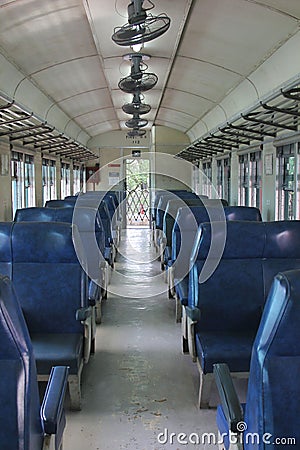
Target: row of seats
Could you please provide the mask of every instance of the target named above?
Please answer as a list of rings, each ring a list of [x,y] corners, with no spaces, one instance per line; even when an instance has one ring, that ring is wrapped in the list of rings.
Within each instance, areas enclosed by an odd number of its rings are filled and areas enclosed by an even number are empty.
[[[114,257],[118,243],[121,220],[116,204],[112,201],[113,195],[99,196],[88,194],[50,202],[43,208],[28,208],[17,210],[14,221],[0,223],[0,335],[1,342],[0,363],[1,382],[0,389],[2,423],[7,425],[0,430],[0,446],[8,450],[19,448],[23,450],[52,449],[58,450],[62,448],[62,438],[65,425],[64,400],[67,384],[69,389],[71,409],[81,409],[81,376],[84,365],[89,361],[90,354],[95,351],[96,321],[101,322],[101,300],[107,293],[109,267],[113,265]],[[39,398],[38,381],[49,380],[42,405]]]
[[[278,273],[275,277],[268,296],[258,330],[252,348],[246,403],[241,405],[233,383],[228,365],[224,363],[214,364],[214,373],[221,400],[221,404],[217,407],[217,423],[219,435],[224,437],[220,443],[220,449],[225,450],[237,449],[250,450],[265,450],[272,447],[281,450],[299,447],[300,437],[299,417],[300,409],[299,405],[300,387],[299,379],[300,365],[300,269]]]
[[[88,277],[82,266],[85,264],[84,255],[80,255],[80,262],[73,243],[73,238],[80,244],[80,238],[76,228],[70,224],[61,222],[2,222],[0,226],[0,273],[8,276],[12,282],[23,312],[29,331],[36,361],[39,380],[47,380],[52,366],[57,365],[66,365],[70,367],[68,381],[72,409],[81,409],[81,389],[80,384],[83,365],[88,362],[91,352],[93,307],[90,301],[88,291]]]
[[[58,450],[62,448],[62,440],[65,424],[64,401],[68,375],[68,367],[60,366],[52,368],[42,404],[40,402],[35,359],[31,341],[21,308],[11,282],[8,277],[0,276],[0,340],[1,344],[0,361],[0,388],[1,410],[0,445],[2,450],[40,450],[53,449]]]
[[[274,277],[278,272],[300,268],[300,221],[262,222],[249,222],[237,221],[227,223],[225,238],[223,229],[212,231],[212,223],[201,224],[194,242],[194,252],[191,256],[188,297],[187,304],[183,308],[183,321],[187,331],[188,347],[193,359],[197,361],[200,373],[199,405],[206,408],[209,404],[210,390],[212,380],[213,364],[217,362],[226,362],[232,372],[239,374],[248,374],[252,346],[260,321],[266,299]],[[208,257],[212,239],[224,241],[224,250],[210,276],[205,278],[201,277],[207,260],[214,262],[213,256]]]
[[[211,385],[215,374],[223,405],[218,408],[218,430],[226,436],[222,449],[231,449],[230,433],[244,435],[237,428],[238,421],[244,420],[250,424],[250,432],[260,432],[263,427],[275,437],[278,430],[282,430],[282,436],[299,436],[294,426],[289,427],[289,421],[294,421],[291,413],[286,420],[280,420],[280,414],[275,415],[272,407],[273,395],[278,397],[274,402],[279,406],[283,401],[284,407],[280,407],[281,412],[290,407],[282,397],[287,395],[294,408],[293,393],[288,383],[296,384],[299,371],[299,348],[298,329],[292,333],[287,333],[287,325],[279,326],[288,303],[300,300],[300,221],[262,222],[259,210],[255,208],[210,205],[209,200],[201,199],[203,205],[181,205],[186,201],[170,200],[172,196],[159,193],[160,200],[155,204],[166,205],[164,214],[160,211],[160,219],[153,214],[153,240],[157,239],[157,222],[163,231],[159,236],[172,246],[168,251],[168,259],[164,254],[164,263],[168,273],[169,297],[175,296],[177,307],[177,320],[182,320],[182,331],[183,351],[188,351],[196,362],[200,373],[199,406],[206,409],[209,405]],[[238,376],[248,376],[250,368],[250,379],[245,414],[233,392],[233,386],[229,376],[230,372]],[[270,339],[278,332],[278,338],[290,342],[291,348],[285,343],[283,355]],[[286,362],[291,372],[291,380],[285,383],[281,394],[281,381],[286,353]],[[264,444],[255,446],[251,443],[243,448],[265,449]],[[282,357],[270,363],[265,363],[274,354]],[[261,370],[271,369],[271,373],[263,378]],[[298,291],[291,296],[290,282]],[[267,403],[262,402],[257,398],[265,398]],[[173,223],[171,234],[169,227]],[[265,302],[270,291],[269,300]],[[173,216],[170,220],[170,210]]]
[[[39,379],[46,379],[54,362],[69,365],[69,389],[72,409],[80,409],[81,405],[80,383],[83,366],[95,350],[96,322],[101,322],[101,299],[106,296],[109,278],[108,273],[108,262],[112,264],[113,256],[112,246],[117,244],[112,240],[105,246],[106,234],[99,212],[100,208],[94,208],[97,198],[85,194],[80,197],[80,203],[74,198],[59,200],[60,206],[53,209],[50,202],[44,208],[28,208],[17,210],[14,223],[1,223],[0,272],[9,276],[13,283],[21,304],[29,329],[36,358]],[[112,229],[110,217],[107,226]],[[101,207],[107,203],[101,202]]]

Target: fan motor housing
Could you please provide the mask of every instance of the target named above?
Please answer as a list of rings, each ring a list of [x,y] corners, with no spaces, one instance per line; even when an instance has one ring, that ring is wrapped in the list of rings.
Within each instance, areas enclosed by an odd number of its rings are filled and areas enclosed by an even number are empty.
[[[146,10],[144,10],[141,6],[140,11],[136,11],[136,9],[133,1],[128,6],[128,23],[132,25],[133,24],[137,25],[143,23],[146,19],[147,17]]]

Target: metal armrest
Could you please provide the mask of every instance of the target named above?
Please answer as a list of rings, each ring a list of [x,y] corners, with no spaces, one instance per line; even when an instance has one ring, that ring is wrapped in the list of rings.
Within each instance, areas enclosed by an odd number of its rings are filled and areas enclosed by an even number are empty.
[[[201,310],[197,307],[192,307],[186,306],[186,313],[188,318],[193,322],[198,322],[200,319],[201,314]]]
[[[100,289],[97,283],[92,280],[90,280],[89,285],[89,305],[91,306],[95,306],[97,301],[99,300],[100,294]]]
[[[83,307],[81,308],[76,310],[76,320],[78,320],[82,322],[86,321],[90,316],[91,318],[92,312],[90,307]]]
[[[83,356],[85,365],[88,361],[90,356],[91,350],[92,331],[93,329],[92,323],[93,319],[92,314],[92,307],[90,306],[88,307],[83,307],[77,310],[76,313],[76,320],[77,320],[81,321],[84,326],[84,345]]]
[[[239,433],[240,432],[237,427],[237,424],[243,420],[243,410],[235,390],[230,373],[229,369],[227,364],[223,363],[214,364],[214,372],[216,383],[219,393],[224,414],[229,426],[229,430],[235,433]]]
[[[61,432],[65,425],[65,420],[63,408],[68,376],[69,368],[64,366],[58,366],[52,368],[43,401],[41,408],[41,420],[42,418],[45,433],[50,435],[55,434],[59,431]],[[62,427],[62,429],[58,429]]]

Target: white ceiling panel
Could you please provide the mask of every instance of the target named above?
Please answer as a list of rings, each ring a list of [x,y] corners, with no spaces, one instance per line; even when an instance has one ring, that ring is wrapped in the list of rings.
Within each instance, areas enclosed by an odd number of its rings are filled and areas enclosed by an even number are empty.
[[[31,74],[48,67],[70,60],[83,58],[87,56],[97,54],[96,50],[81,0],[53,0],[49,1],[21,0],[0,9],[0,38],[1,46],[6,54],[10,55],[17,64],[23,69],[26,74]]]
[[[165,108],[160,108],[159,112],[157,116],[157,120],[166,121],[168,120],[174,124],[177,124],[181,126],[184,126],[185,129],[188,129],[193,126],[195,122],[195,118],[194,117],[179,111],[167,109]]]
[[[162,120],[157,119],[155,122],[156,126],[157,125],[168,127],[172,129],[174,129],[174,128],[180,131],[185,132],[186,128],[181,124],[175,123],[170,121]]]
[[[108,120],[116,121],[116,111],[112,108],[104,108],[106,109],[101,109],[97,111],[95,111],[79,116],[76,120],[79,125],[83,128],[89,130],[89,128],[94,126],[96,124],[102,123]]]
[[[59,102],[59,106],[66,112],[73,117],[76,118],[89,112],[107,108],[112,107],[112,103],[110,94],[107,87],[101,88],[92,90],[87,92],[80,93],[63,100]]]
[[[48,92],[58,102],[75,95],[95,89],[103,88],[107,87],[106,81],[103,75],[98,57],[94,56],[92,57],[88,57],[81,60],[76,60],[60,64],[47,69],[35,74],[32,78],[40,85],[42,89]]]
[[[294,18],[300,19],[300,15],[299,0],[260,0],[260,4],[264,5],[283,13],[283,14],[287,14]]]
[[[178,90],[167,88],[165,91],[163,99],[161,106],[164,108],[167,108],[185,112],[188,114],[197,118],[211,108],[214,103],[212,101],[204,99],[194,94],[186,92],[182,92]]]
[[[258,65],[287,35],[296,30],[296,24],[294,19],[275,10],[266,7],[257,2],[250,2],[242,0],[202,0],[196,2],[186,29],[185,38],[181,44],[178,53],[183,56],[208,62],[245,76]]]
[[[168,87],[193,94],[213,102],[217,102],[219,100],[234,86],[241,80],[240,76],[220,67],[217,67],[209,63],[189,58],[181,57],[177,57],[168,83]]]
[[[90,126],[88,130],[90,135],[93,136],[115,130],[120,129],[120,126],[119,122],[115,121],[107,121],[91,126]]]

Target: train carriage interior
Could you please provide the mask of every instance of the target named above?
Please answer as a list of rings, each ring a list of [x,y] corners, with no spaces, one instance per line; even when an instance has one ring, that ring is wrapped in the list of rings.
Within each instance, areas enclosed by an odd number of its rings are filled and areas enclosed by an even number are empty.
[[[0,450],[157,450],[204,449],[237,450],[300,449],[299,418],[300,335],[300,0],[0,0]]]

